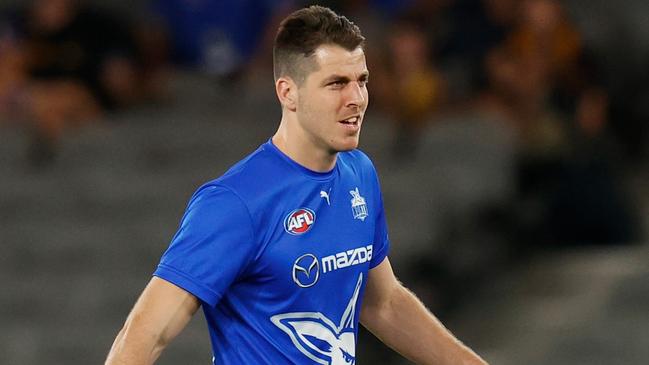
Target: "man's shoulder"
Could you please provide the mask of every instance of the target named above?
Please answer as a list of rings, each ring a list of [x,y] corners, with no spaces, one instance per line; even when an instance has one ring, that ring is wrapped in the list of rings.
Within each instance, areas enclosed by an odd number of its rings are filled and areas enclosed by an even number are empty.
[[[272,155],[273,154],[268,153],[265,143],[248,155],[233,165],[221,176],[214,180],[227,185],[238,185],[242,182],[252,178],[253,180],[258,178],[262,174],[267,173],[267,166],[276,164]]]
[[[254,195],[270,186],[280,179],[284,173],[282,164],[272,152],[268,151],[267,145],[265,143],[244,158],[230,167],[227,171],[217,178],[207,182],[201,186],[200,190],[206,187],[218,187],[222,189],[226,189],[241,197]]]

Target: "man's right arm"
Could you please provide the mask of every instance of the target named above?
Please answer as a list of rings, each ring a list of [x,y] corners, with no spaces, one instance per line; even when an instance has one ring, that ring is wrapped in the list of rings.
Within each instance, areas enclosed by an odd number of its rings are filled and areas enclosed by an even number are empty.
[[[116,338],[108,355],[105,365],[149,365],[154,363],[164,349],[183,329],[200,306],[199,300],[192,294],[158,277],[153,277],[137,301],[126,321]]]

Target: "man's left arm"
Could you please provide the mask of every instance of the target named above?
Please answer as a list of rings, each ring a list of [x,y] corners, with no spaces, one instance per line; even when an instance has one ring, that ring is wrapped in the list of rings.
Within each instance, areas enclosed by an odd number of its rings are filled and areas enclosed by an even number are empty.
[[[423,304],[413,293],[406,288],[396,279],[388,259],[386,257],[382,263],[370,270],[361,313],[361,323],[380,340],[403,356],[417,364],[426,365],[486,365],[487,363],[471,350],[452,335],[443,325]]]

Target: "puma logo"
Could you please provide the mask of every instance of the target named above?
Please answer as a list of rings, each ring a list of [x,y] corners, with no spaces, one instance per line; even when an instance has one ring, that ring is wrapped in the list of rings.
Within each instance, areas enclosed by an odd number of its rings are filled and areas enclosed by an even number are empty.
[[[319,364],[328,365],[348,365],[356,363],[355,350],[356,343],[355,339],[354,320],[356,305],[361,287],[363,274],[361,273],[359,277],[353,294],[337,326],[328,318],[319,312],[301,312],[280,314],[271,317],[271,321],[288,335],[298,350],[310,359]]]
[[[328,205],[330,205],[330,202],[329,193],[323,190],[321,191],[320,192],[320,197],[326,199]]]

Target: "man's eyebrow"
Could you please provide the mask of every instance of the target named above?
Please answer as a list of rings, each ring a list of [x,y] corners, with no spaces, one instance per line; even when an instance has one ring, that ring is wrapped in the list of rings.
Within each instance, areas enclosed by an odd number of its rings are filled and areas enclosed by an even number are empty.
[[[346,76],[334,74],[326,78],[324,81],[325,84],[328,84],[332,82],[349,82],[350,80],[350,78]]]
[[[324,80],[324,84],[328,84],[332,82],[348,82],[352,80],[347,76],[339,75],[335,74],[328,77]],[[369,72],[365,71],[360,74],[358,78],[360,80],[367,80],[369,76]]]

